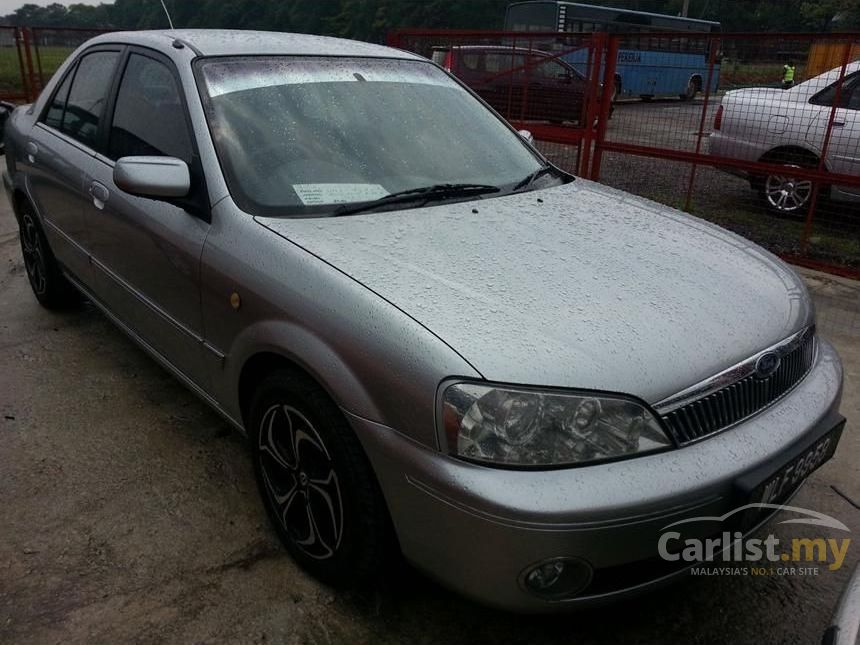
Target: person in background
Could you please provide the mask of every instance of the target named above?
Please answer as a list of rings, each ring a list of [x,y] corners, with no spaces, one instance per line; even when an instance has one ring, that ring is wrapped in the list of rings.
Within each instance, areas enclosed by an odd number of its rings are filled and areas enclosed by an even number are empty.
[[[784,74],[783,75],[782,86],[784,90],[791,89],[794,85],[795,69],[795,65],[793,61],[788,61],[784,66],[783,70]]]

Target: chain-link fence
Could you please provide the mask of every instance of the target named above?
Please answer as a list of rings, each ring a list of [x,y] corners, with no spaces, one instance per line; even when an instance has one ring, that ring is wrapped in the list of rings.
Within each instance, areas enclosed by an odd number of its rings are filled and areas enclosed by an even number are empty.
[[[547,158],[568,170],[687,211],[731,229],[794,262],[860,278],[860,34],[781,34],[661,33],[612,34],[410,31],[393,33],[389,43],[433,58],[461,79],[519,128],[530,129]],[[539,67],[517,65],[517,50],[573,67],[591,92],[582,109],[577,99],[559,92],[549,112],[528,89]],[[509,53],[492,68],[504,82],[503,100],[483,90],[484,79],[468,66],[485,64],[475,54],[490,46]],[[573,106],[581,119],[558,118]]]
[[[592,177],[615,186],[681,208],[737,232],[796,262],[860,277],[860,61],[860,40],[854,35],[720,34],[705,36],[710,61],[704,73],[719,83],[705,84],[694,100],[636,101],[616,105],[616,116],[597,145],[597,164],[592,167]],[[671,59],[654,63],[648,73],[660,76],[673,66]],[[618,38],[620,48],[625,47],[624,36]]]

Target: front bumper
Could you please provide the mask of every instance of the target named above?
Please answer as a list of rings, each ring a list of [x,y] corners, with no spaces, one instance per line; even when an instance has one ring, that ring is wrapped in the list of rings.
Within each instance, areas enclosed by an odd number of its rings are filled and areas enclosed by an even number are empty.
[[[800,446],[841,420],[838,413],[842,384],[842,366],[833,348],[822,339],[813,370],[785,398],[741,424],[701,442],[673,451],[605,464],[550,471],[501,470],[464,462],[430,450],[381,425],[353,416],[348,416],[371,460],[387,502],[404,556],[419,568],[451,588],[484,603],[516,611],[553,611],[610,601],[649,589],[684,574],[688,567],[670,570],[657,557],[658,537],[666,525],[688,517],[721,515],[750,501],[739,498],[737,482],[771,469],[774,473]],[[561,555],[584,559],[595,569],[592,583],[578,597],[547,602],[525,591],[518,582],[527,566]]]

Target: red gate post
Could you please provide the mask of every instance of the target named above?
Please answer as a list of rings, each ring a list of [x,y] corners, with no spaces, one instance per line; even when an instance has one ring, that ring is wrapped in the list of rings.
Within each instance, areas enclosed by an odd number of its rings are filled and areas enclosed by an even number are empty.
[[[709,47],[709,63],[706,88],[703,103],[702,113],[698,130],[695,152],[697,159],[701,152],[701,147],[710,99],[717,53],[721,45],[721,41],[717,39],[712,40],[709,36],[707,40]],[[684,211],[689,213],[691,206],[692,196],[698,165],[698,163],[694,161],[692,165],[685,203]]]
[[[841,67],[840,76],[836,88],[833,103],[831,107],[820,159],[817,170],[821,172],[826,171],[826,160],[831,139],[837,109],[841,101],[842,92],[848,65],[851,61],[852,45],[852,40],[848,39],[845,44]],[[813,189],[801,239],[800,252],[801,257],[807,255],[809,240],[812,232],[814,216],[818,202],[821,181],[813,183]]]
[[[589,85],[587,101],[585,103],[583,130],[583,134],[579,147],[579,154],[578,171],[580,175],[588,177],[591,150],[595,137],[595,120],[599,118],[597,110],[600,93],[600,63],[606,50],[606,33],[594,33],[590,35],[589,51],[586,69],[589,75]]]
[[[22,28],[18,27],[14,27],[14,38],[18,55],[19,71],[22,87],[22,93],[25,101],[27,101],[30,94],[26,77],[24,63],[24,55],[22,52],[22,46],[24,46],[22,34]]]
[[[599,181],[603,150],[609,118],[612,110],[612,101],[615,84],[615,78],[619,48],[619,36],[615,35],[608,38],[602,52],[605,56],[597,59],[599,65],[601,60],[604,60],[603,89],[599,113],[597,119],[597,130],[594,142],[594,149],[590,172],[583,172],[583,175],[595,181]],[[595,75],[599,77],[599,73]]]
[[[27,99],[29,103],[36,99],[39,87],[36,81],[30,49],[31,44],[30,32],[29,28],[22,28],[24,54],[25,52],[26,67],[28,82],[28,86]]]

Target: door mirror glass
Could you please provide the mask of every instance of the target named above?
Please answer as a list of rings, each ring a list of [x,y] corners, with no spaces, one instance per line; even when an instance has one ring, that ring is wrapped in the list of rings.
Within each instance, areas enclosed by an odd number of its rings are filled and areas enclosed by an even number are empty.
[[[188,165],[183,161],[174,157],[151,156],[121,157],[116,163],[113,173],[113,179],[116,186],[127,193],[140,196],[156,198],[177,198],[186,197],[190,190],[190,175]]]
[[[530,145],[534,145],[535,140],[533,135],[530,130],[521,129],[523,130],[518,130],[518,134]]]

